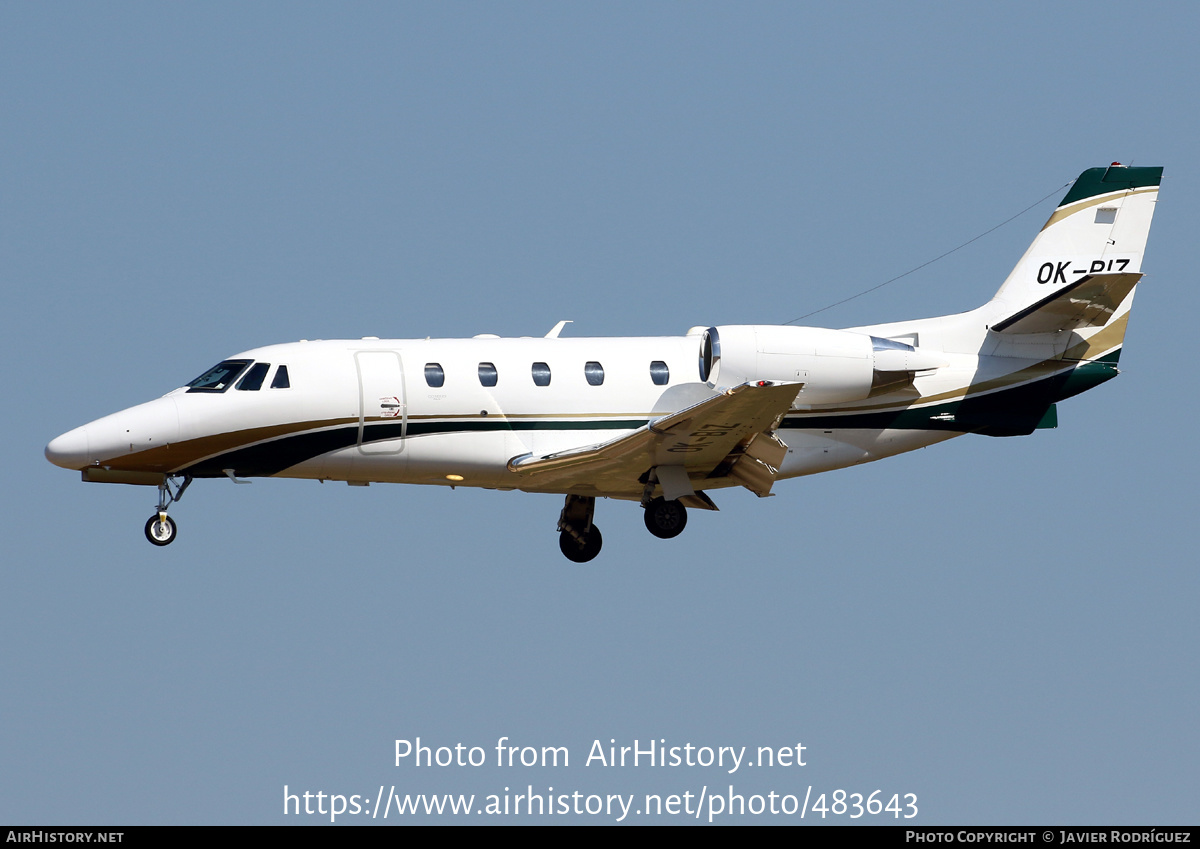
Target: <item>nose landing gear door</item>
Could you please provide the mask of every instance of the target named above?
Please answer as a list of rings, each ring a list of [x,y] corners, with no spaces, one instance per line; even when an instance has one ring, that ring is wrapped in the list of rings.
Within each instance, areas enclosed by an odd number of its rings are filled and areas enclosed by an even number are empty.
[[[403,438],[406,434],[407,420],[404,379],[399,353],[393,351],[357,351],[355,355],[360,387],[360,407],[358,441],[358,451],[365,455],[399,454],[403,449]]]

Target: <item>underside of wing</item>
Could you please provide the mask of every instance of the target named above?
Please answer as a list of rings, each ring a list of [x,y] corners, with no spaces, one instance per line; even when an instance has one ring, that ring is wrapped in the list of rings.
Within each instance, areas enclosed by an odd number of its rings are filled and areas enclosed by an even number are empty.
[[[800,383],[760,383],[738,385],[692,406],[652,421],[634,432],[602,444],[587,446],[538,457],[531,454],[511,459],[508,469],[529,481],[523,489],[637,497],[649,486],[661,485],[664,498],[692,498],[703,486],[702,481],[713,477],[730,477],[761,495],[767,495],[787,448],[772,435],[780,420],[795,400]]]
[[[1107,273],[1084,276],[1076,282],[1057,291],[1015,314],[992,325],[992,330],[1010,334],[1043,333],[1104,326],[1143,276],[1139,273]]]

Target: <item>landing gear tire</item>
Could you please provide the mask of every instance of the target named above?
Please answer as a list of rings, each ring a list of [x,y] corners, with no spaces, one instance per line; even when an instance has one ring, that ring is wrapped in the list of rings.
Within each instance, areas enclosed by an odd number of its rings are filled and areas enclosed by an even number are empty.
[[[183,475],[181,483],[174,476],[164,475],[158,486],[158,501],[156,513],[145,523],[145,535],[149,542],[157,546],[165,546],[173,542],[177,534],[177,525],[167,514],[168,507],[181,499],[193,479],[191,475]]]
[[[565,557],[575,563],[585,563],[594,559],[600,552],[602,545],[602,537],[597,527],[592,525],[590,531],[584,535],[582,543],[567,531],[560,532],[560,549]]]
[[[670,539],[679,535],[685,528],[687,521],[687,512],[683,504],[676,500],[666,500],[661,497],[655,497],[646,507],[644,513],[645,525],[652,535],[662,539]]]
[[[145,534],[147,539],[156,546],[166,546],[175,540],[177,533],[176,523],[168,516],[161,517],[155,514],[147,522],[145,526]]]

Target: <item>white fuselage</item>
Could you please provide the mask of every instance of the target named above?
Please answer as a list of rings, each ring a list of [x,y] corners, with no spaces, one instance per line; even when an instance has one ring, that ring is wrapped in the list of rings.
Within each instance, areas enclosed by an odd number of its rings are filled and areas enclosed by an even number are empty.
[[[92,422],[52,440],[45,452],[53,464],[82,471],[83,480],[158,486],[160,504],[144,529],[151,543],[165,546],[176,537],[167,509],[196,478],[275,476],[328,480],[470,486],[566,494],[559,520],[560,549],[573,562],[587,562],[599,552],[602,539],[592,520],[596,496],[639,500],[652,535],[671,539],[685,527],[687,509],[716,510],[707,490],[740,485],[763,497],[778,480],[860,464],[929,445],[965,433],[1015,437],[1057,424],[1056,403],[1115,377],[1163,169],[1114,165],[1083,171],[992,299],[966,313],[843,330],[772,325],[741,325],[695,328],[682,337],[559,338],[562,322],[543,338],[503,338],[312,341],[263,347],[232,357],[162,398]]]
[[[92,422],[53,441],[47,453],[60,465],[123,472],[259,475],[331,480],[475,486],[543,491],[581,491],[626,498],[641,497],[638,481],[616,491],[594,492],[586,483],[544,489],[509,470],[510,460],[526,455],[543,456],[585,445],[603,443],[715,394],[713,384],[700,381],[700,334],[679,337],[591,338],[506,338],[307,341],[252,349],[229,359],[271,364],[259,388],[196,392],[183,387],[153,401]],[[776,434],[789,448],[777,477],[794,477],[865,462],[942,441],[956,432],[877,428],[804,428],[790,416]],[[808,405],[800,392],[795,409],[800,416],[838,405]],[[271,388],[279,366],[287,366],[288,387]],[[964,372],[951,381],[964,386],[975,371],[973,356]],[[722,477],[704,484],[704,489],[735,485]],[[759,375],[738,373],[734,380],[756,380]]]

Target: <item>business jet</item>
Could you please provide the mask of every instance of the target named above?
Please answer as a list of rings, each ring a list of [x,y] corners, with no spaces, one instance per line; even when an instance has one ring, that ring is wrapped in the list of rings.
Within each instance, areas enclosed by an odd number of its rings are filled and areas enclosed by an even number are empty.
[[[638,502],[651,535],[666,539],[680,535],[692,510],[716,510],[713,491],[740,486],[764,498],[780,480],[866,463],[966,434],[1014,436],[1057,426],[1056,403],[1115,377],[1163,168],[1113,165],[1082,172],[993,298],[979,308],[961,314],[845,329],[779,325],[695,327],[678,337],[563,338],[564,320],[541,338],[502,338],[303,341],[257,348],[229,357],[161,398],[98,419],[53,439],[44,451],[50,463],[81,472],[84,481],[158,487],[158,507],[145,526],[145,536],[158,547],[174,542],[178,527],[167,511],[197,478],[286,477],[366,485],[377,482],[476,487],[565,495],[557,526],[561,551],[571,562],[590,562],[603,546],[593,514],[597,497]]]

